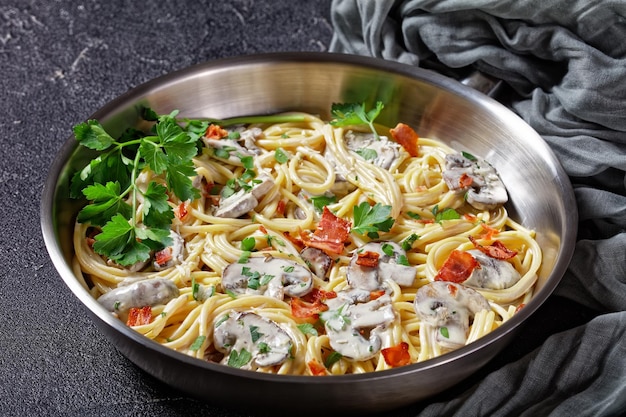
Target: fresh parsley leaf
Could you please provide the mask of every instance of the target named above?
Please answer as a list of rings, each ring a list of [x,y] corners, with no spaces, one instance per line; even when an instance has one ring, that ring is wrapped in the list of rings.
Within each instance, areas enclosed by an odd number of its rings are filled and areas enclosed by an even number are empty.
[[[310,334],[314,336],[318,336],[318,332],[317,330],[312,323],[304,323],[302,324],[298,324],[297,326],[300,331],[305,335]]]
[[[264,342],[260,342],[258,345],[259,351],[259,353],[263,354],[271,352],[271,348],[268,344]]]
[[[407,251],[411,250],[413,245],[415,241],[419,239],[419,235],[413,233],[404,240],[401,245],[404,250]]]
[[[354,220],[354,225],[351,230],[360,234],[377,234],[379,232],[388,232],[396,221],[390,217],[392,207],[387,205],[383,206],[379,202],[372,206],[367,202],[363,202],[357,206],[354,206],[353,212]]]
[[[144,243],[137,240],[136,235],[136,230],[122,214],[116,214],[106,225],[102,227],[102,232],[95,236],[95,241],[93,246],[94,252],[107,256],[121,265],[131,265],[149,258],[151,248]]]
[[[421,218],[420,214],[413,212],[407,212],[406,214],[411,218],[416,220],[420,220]]]
[[[197,301],[198,299],[198,295],[200,287],[200,284],[195,281],[195,277],[192,277],[192,295],[193,299]]]
[[[250,251],[246,251],[244,250],[241,255],[238,261],[238,263],[244,264],[248,262],[249,256],[250,258],[251,253]]]
[[[460,219],[460,215],[455,209],[451,208],[446,208],[440,211],[438,205],[433,208],[432,212],[435,217],[435,222],[440,223],[445,220],[451,220]]]
[[[397,258],[397,263],[400,265],[406,266],[410,266],[410,264],[406,255],[399,255]]]
[[[375,149],[364,148],[360,148],[362,149],[357,149],[355,152],[360,156],[367,161],[371,160],[375,160],[378,156],[378,154]]]
[[[283,149],[279,148],[278,147],[275,151],[274,156],[275,159],[278,163],[283,164],[287,162],[288,162],[289,158],[287,154],[285,153]]]
[[[264,335],[263,333],[259,332],[259,328],[258,326],[250,325],[249,328],[250,333],[252,342],[255,343]]]
[[[249,363],[252,358],[252,354],[243,347],[239,352],[233,349],[230,354],[227,363],[228,366],[236,368],[240,368]]]
[[[449,338],[449,332],[447,327],[441,327],[440,330],[441,335],[446,338]]]
[[[393,246],[387,243],[383,243],[381,247],[382,251],[388,256],[393,258],[394,254]]]
[[[470,153],[463,151],[461,152],[463,156],[473,162],[477,161],[477,158],[473,155]]]
[[[244,251],[251,251],[255,250],[256,242],[255,238],[250,236],[245,238],[241,241],[241,250]]]
[[[202,346],[205,340],[206,340],[206,336],[202,335],[196,338],[188,350],[195,351],[199,350]]]
[[[324,206],[335,203],[336,201],[336,196],[332,195],[328,196],[326,195],[322,195],[320,196],[314,196],[310,198],[315,210],[321,213],[323,210]]]
[[[90,120],[76,125],[73,130],[76,138],[83,146],[100,151],[107,149],[115,143],[115,139],[108,134],[100,123],[96,120]]]
[[[168,197],[166,187],[151,181],[148,186],[144,194],[143,217],[144,224],[150,227],[154,227],[168,230],[174,215],[168,203]]]
[[[367,125],[378,140],[379,136],[374,126],[374,120],[378,117],[384,106],[382,102],[378,101],[373,109],[366,111],[364,103],[333,103],[331,107],[331,113],[334,119],[330,121],[331,125],[340,127],[356,125]]]
[[[334,351],[332,351],[326,358],[324,361],[324,365],[326,368],[330,368],[330,367],[341,359],[342,359],[343,355],[338,352]]]

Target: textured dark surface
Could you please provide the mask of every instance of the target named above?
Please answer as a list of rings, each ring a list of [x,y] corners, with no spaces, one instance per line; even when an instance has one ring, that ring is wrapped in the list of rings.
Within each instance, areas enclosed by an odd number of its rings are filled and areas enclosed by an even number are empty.
[[[96,1],[44,0],[36,1],[0,0],[0,141],[0,181],[1,205],[0,262],[3,266],[0,286],[0,415],[75,416],[240,416],[244,414],[191,399],[143,373],[119,353],[97,330],[78,301],[64,285],[48,257],[40,232],[39,203],[48,168],[75,123],[82,121],[111,99],[152,78],[207,60],[244,54],[279,51],[326,51],[331,38],[330,1],[276,1],[266,0],[204,1]],[[519,340],[474,378],[460,385],[457,390],[466,390],[490,371],[521,356],[540,344],[548,334],[588,321],[590,314],[564,300],[552,299],[526,327]],[[415,415],[424,406],[419,404],[395,413],[399,415]],[[432,400],[445,401],[454,397],[458,391],[452,390]],[[324,401],[320,399],[303,399],[303,409],[308,401]],[[562,320],[563,311],[570,315],[567,322]]]

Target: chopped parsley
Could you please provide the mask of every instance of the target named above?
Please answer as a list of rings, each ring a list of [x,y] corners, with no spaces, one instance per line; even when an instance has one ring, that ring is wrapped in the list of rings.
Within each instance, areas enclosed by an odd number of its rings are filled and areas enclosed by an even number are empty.
[[[279,148],[277,148],[274,153],[274,157],[277,162],[281,164],[288,162],[289,158],[288,156],[283,149]]]
[[[378,101],[373,109],[366,111],[364,103],[333,103],[331,107],[331,113],[334,119],[330,121],[330,125],[341,127],[357,125],[367,125],[374,135],[376,139],[380,139],[374,125],[374,120],[378,117],[384,106],[382,102]]]
[[[438,205],[435,205],[432,212],[435,217],[435,222],[440,223],[445,220],[451,220],[460,219],[460,215],[455,209],[451,208],[446,208],[440,211]]]
[[[377,239],[379,236],[378,232],[388,232],[396,221],[390,217],[392,207],[387,205],[382,206],[379,202],[372,206],[367,202],[363,202],[357,206],[354,206],[353,212],[354,220],[354,225],[351,230],[352,231],[361,234],[366,234],[373,239]]]
[[[202,346],[206,339],[206,336],[202,335],[196,338],[188,350],[195,351],[199,350]]]
[[[228,366],[236,368],[240,368],[244,366],[251,361],[252,357],[251,353],[244,348],[239,351],[233,349],[230,353],[227,363]]]

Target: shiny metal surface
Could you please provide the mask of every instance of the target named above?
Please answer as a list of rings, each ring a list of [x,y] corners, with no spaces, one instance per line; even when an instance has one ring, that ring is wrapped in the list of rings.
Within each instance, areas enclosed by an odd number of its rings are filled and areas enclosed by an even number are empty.
[[[312,413],[359,414],[392,409],[432,396],[468,377],[491,359],[511,341],[519,327],[549,296],[565,272],[573,251],[577,224],[576,205],[569,180],[548,146],[527,124],[499,103],[459,83],[425,70],[369,58],[319,53],[282,53],[220,60],[189,68],[146,83],[111,102],[90,117],[98,120],[114,135],[138,123],[138,105],[147,105],[164,114],[178,108],[184,117],[209,116],[219,118],[294,110],[308,111],[328,118],[332,102],[386,102],[385,110],[378,121],[390,125],[402,121],[415,127],[421,136],[439,138],[452,146],[486,158],[497,168],[510,194],[509,213],[524,225],[537,231],[537,238],[544,251],[544,260],[535,298],[511,320],[492,333],[470,345],[441,357],[414,365],[377,373],[331,377],[304,377],[257,374],[201,361],[167,349],[136,333],[105,311],[78,282],[71,269],[73,219],[78,207],[68,196],[68,181],[74,170],[84,164],[90,156],[83,150],[78,151],[74,138],[68,139],[51,167],[43,195],[41,210],[42,231],[49,253],[63,281],[84,305],[102,331],[124,355],[148,373],[193,396],[230,407],[242,407],[243,400],[256,410],[272,410],[280,399],[281,409],[297,408]]]

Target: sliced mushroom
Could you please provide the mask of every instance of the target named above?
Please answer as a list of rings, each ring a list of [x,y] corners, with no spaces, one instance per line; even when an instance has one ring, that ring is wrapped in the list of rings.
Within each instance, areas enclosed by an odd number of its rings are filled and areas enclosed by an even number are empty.
[[[171,300],[179,296],[179,290],[174,283],[167,279],[161,278],[153,278],[139,281],[127,286],[118,287],[100,296],[97,301],[108,310],[115,313],[126,313],[130,308],[134,308],[167,304]]]
[[[206,146],[213,149],[217,149],[222,150],[228,152],[228,158],[221,158],[227,160],[232,163],[239,163],[241,160],[241,156],[254,156],[255,154],[249,150],[239,144],[236,140],[228,139],[218,139],[203,137],[202,139]]]
[[[399,264],[399,260],[406,259],[406,253],[402,247],[394,242],[388,241],[386,242],[369,242],[358,250],[354,252],[346,273],[346,277],[349,284],[352,288],[358,288],[370,291],[379,289],[382,283],[387,279],[395,281],[400,286],[412,286],[416,275],[416,271],[415,267]],[[379,255],[377,267],[362,266],[357,264],[359,253],[364,253],[367,252],[373,252]]]
[[[395,313],[393,309],[390,296],[386,294],[374,300],[359,303],[353,298],[354,294],[346,295],[338,294],[337,298],[327,300],[328,310],[321,313],[320,317],[324,323],[327,334],[332,348],[346,358],[358,361],[370,359],[379,352],[382,347],[382,335],[390,323],[395,320]]]
[[[480,263],[480,268],[475,268],[469,278],[462,284],[473,288],[480,288],[498,290],[509,288],[517,283],[521,278],[520,273],[516,270],[512,264],[506,261],[491,257],[479,250],[470,250],[469,253]]]
[[[234,263],[227,266],[222,273],[222,285],[225,290],[231,291],[236,294],[264,294],[282,300],[285,294],[291,297],[302,297],[312,290],[313,275],[308,269],[294,261],[268,256],[270,257],[250,257],[246,263]]]
[[[219,205],[214,214],[216,217],[229,218],[237,218],[247,213],[255,208],[263,197],[275,184],[273,178],[267,175],[263,174],[257,178],[258,181],[254,184],[250,190],[241,189],[227,198],[221,199]]]
[[[250,312],[237,312],[233,311],[217,321],[214,327],[214,347],[225,355],[221,363],[246,369],[251,369],[253,365],[263,367],[279,365],[286,361],[290,355],[293,343],[287,332],[275,322]],[[240,362],[235,366],[230,358],[234,351],[238,358],[246,357],[246,351],[250,356],[250,360],[244,364]]]
[[[173,240],[171,245],[156,253],[154,259],[153,266],[156,271],[160,271],[182,263],[184,261],[185,253],[185,242],[181,235],[171,229],[170,234],[170,238]]]
[[[307,247],[300,252],[300,255],[305,262],[309,268],[315,275],[321,279],[325,278],[332,265],[332,260],[326,253],[319,249],[310,247]]]
[[[470,205],[480,210],[491,210],[508,202],[508,197],[506,189],[494,167],[489,164],[486,160],[479,158],[475,158],[472,160],[461,154],[448,154],[446,157],[446,169],[443,173],[443,179],[451,190],[467,193],[467,200]]]
[[[395,160],[397,160],[400,154],[400,146],[398,143],[391,141],[385,136],[380,136],[377,138],[371,133],[364,133],[349,131],[345,134],[346,144],[347,148],[356,153],[364,159],[383,169],[389,169]]]
[[[417,291],[414,303],[414,308],[417,315],[426,323],[437,328],[437,340],[442,346],[450,348],[458,348],[466,343],[470,322],[478,312],[490,309],[488,301],[479,293],[473,289],[451,282],[435,281],[422,287]]]

